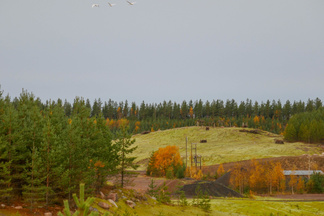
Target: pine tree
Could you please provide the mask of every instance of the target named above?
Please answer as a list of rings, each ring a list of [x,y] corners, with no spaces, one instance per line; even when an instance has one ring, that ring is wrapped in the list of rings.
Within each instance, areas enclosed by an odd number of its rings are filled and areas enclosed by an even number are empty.
[[[36,148],[34,144],[33,147],[31,154],[31,161],[28,161],[24,174],[24,178],[26,182],[26,183],[23,187],[23,196],[25,201],[30,202],[30,208],[33,209],[35,203],[42,202],[45,200],[46,187],[44,183],[46,176],[44,176],[44,167],[42,166],[41,159],[39,155],[39,151]]]
[[[52,196],[54,196],[54,192],[53,188],[59,188],[58,182],[60,182],[59,179],[61,177],[61,173],[57,167],[60,162],[60,154],[58,145],[62,144],[63,138],[62,140],[63,127],[60,125],[64,119],[62,115],[64,112],[63,108],[58,106],[55,107],[53,103],[45,110],[44,114],[44,118],[45,122],[43,130],[43,136],[41,146],[40,156],[42,160],[42,164],[44,169],[44,173],[46,177],[46,181],[45,188],[46,186],[45,196],[46,206],[50,203]]]
[[[0,201],[4,201],[8,203],[12,197],[12,192],[13,188],[11,186],[11,175],[10,171],[11,161],[7,162],[0,162],[0,192],[1,196],[0,197]],[[1,155],[2,157],[4,156],[2,155]]]
[[[130,134],[128,132],[128,126],[126,122],[122,122],[120,129],[120,132],[117,133],[117,139],[118,139],[115,144],[118,148],[119,154],[119,163],[120,161],[119,168],[119,172],[121,175],[121,187],[123,188],[125,183],[126,169],[131,168],[135,169],[139,166],[133,163],[136,158],[137,157],[133,157],[129,156],[131,153],[137,149],[137,146],[133,147],[132,147],[135,142],[135,139],[132,139]]]
[[[12,132],[12,116],[7,114],[13,112],[13,107],[11,106],[12,109],[9,112],[9,108],[6,104],[2,97],[2,93],[0,90],[0,193],[1,195],[0,200],[4,201],[9,202],[13,195],[12,180],[12,165],[14,152],[14,148],[12,144],[12,137],[13,139]],[[8,97],[7,100],[8,103]]]

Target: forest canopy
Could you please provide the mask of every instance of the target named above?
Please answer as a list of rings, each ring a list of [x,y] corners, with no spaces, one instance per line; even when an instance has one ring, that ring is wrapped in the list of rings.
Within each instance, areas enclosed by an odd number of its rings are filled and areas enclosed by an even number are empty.
[[[309,143],[317,143],[324,142],[324,109],[323,108],[310,112],[299,113],[290,118],[290,119],[284,133],[285,139],[289,141],[301,141]]]

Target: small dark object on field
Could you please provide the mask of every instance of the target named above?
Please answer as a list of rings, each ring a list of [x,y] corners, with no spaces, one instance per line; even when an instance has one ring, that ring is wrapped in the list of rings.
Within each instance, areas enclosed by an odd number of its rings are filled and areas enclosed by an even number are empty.
[[[150,131],[145,131],[140,134],[144,135],[150,133]]]
[[[200,143],[207,143],[207,140],[200,140]]]
[[[206,127],[206,131],[210,130],[209,129],[209,127]]]
[[[284,141],[282,140],[275,139],[275,143],[278,144],[284,144]]]
[[[256,134],[260,134],[260,131],[258,130],[250,130],[242,129],[238,131],[240,132],[244,132]]]

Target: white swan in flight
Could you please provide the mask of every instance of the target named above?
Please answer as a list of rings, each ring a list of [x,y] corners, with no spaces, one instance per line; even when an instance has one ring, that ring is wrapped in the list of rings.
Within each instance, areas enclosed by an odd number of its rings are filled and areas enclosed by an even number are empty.
[[[127,1],[130,5],[133,5],[137,2],[133,2]]]
[[[112,7],[116,5],[117,4],[111,4],[109,1],[108,3],[110,7]]]
[[[92,4],[92,8],[97,7],[99,7],[99,4]]]

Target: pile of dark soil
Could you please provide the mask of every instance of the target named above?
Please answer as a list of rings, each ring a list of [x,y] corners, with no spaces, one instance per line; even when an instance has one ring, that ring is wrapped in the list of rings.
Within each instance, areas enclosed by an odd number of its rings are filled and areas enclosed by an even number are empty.
[[[192,184],[184,185],[182,189],[180,189],[186,193],[184,194],[188,197],[191,197],[196,196],[196,190],[198,186],[199,186],[202,193],[210,196],[219,197],[243,197],[242,195],[235,191],[215,181],[196,181],[196,182]]]
[[[230,180],[231,172],[228,172],[226,173],[220,177],[214,182],[216,182],[223,185],[227,187],[230,185]]]

